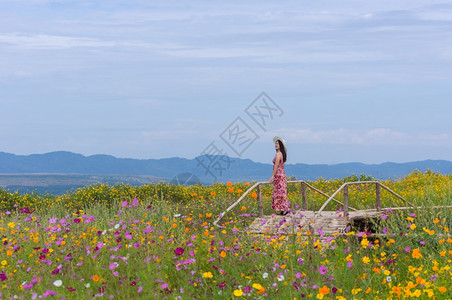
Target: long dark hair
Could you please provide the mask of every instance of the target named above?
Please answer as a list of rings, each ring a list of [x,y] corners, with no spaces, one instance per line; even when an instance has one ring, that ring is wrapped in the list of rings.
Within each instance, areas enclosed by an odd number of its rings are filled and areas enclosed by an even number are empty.
[[[287,156],[283,143],[279,140],[278,139],[279,148],[283,156],[283,161],[286,162]]]

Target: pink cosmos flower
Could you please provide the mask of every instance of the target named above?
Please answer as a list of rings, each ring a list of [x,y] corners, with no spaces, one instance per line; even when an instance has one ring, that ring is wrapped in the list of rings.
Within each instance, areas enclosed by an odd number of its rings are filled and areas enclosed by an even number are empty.
[[[318,268],[319,273],[323,275],[327,273],[328,271],[327,267],[323,265]]]
[[[114,270],[118,267],[118,263],[116,262],[114,262],[109,265],[109,269],[113,271]]]

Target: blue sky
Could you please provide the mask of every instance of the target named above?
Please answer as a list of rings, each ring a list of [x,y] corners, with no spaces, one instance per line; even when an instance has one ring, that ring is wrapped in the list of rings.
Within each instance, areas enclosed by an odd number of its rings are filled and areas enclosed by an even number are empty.
[[[86,155],[103,154],[132,158],[194,157],[204,152],[211,143],[230,156],[238,156],[221,135],[239,117],[252,131],[255,137],[239,156],[270,164],[274,153],[272,138],[276,134],[287,139],[289,163],[402,162],[429,159],[452,159],[452,4],[448,1],[107,1],[92,1],[0,0],[0,151],[18,154],[27,154],[66,150]],[[265,128],[260,127],[244,110],[264,91],[282,111],[268,120]]]

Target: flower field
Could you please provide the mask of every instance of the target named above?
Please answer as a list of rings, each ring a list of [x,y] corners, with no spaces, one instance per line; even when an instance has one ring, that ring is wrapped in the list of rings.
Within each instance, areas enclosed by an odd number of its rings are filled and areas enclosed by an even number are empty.
[[[251,193],[232,211],[222,219],[221,227],[212,226],[213,221],[254,183],[245,182],[184,187],[161,183],[136,187],[120,184],[113,186],[99,184],[72,191],[61,196],[18,193],[0,190],[0,227],[2,242],[0,246],[0,299],[39,299],[48,297],[58,299],[148,299],[152,298],[173,299],[232,299],[236,298],[265,299],[403,299],[407,298],[430,299],[452,299],[452,262],[451,209],[433,209],[433,205],[452,205],[451,177],[429,172],[414,172],[405,177],[381,182],[421,208],[404,211],[388,210],[368,228],[348,228],[347,232],[326,236],[309,232],[282,236],[248,233],[247,228],[257,215],[256,193]],[[349,189],[349,205],[360,209],[371,208],[375,205],[375,189],[360,185]],[[330,195],[346,181],[367,180],[373,179],[362,175],[335,180],[319,179],[308,183]],[[293,184],[287,188],[293,210],[301,207],[300,184]],[[308,209],[318,209],[327,198],[308,189]],[[388,193],[382,190],[382,207],[395,207],[405,205]],[[262,187],[265,214],[271,214],[271,185]],[[327,209],[337,210],[336,203]]]

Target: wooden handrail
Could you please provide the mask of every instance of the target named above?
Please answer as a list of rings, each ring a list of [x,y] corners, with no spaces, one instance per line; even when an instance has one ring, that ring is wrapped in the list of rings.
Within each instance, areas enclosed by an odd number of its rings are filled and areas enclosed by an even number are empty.
[[[223,216],[231,210],[244,199],[246,195],[248,195],[250,191],[251,191],[257,187],[258,189],[258,206],[259,216],[262,217],[263,215],[263,208],[260,190],[260,185],[269,184],[269,182],[257,182],[252,186],[236,201],[225,211],[221,213],[218,217],[213,223],[216,226],[218,226],[218,222],[223,218]],[[299,183],[303,184],[319,193],[330,200],[334,201],[342,205],[344,205],[345,204],[336,199],[331,197],[322,191],[314,187],[305,181],[303,180],[293,180],[291,181],[287,181],[287,183]],[[357,210],[357,209],[350,207],[348,208],[355,211]]]
[[[342,190],[344,190],[344,217],[348,217],[348,185],[367,184],[376,184],[376,203],[377,209],[380,209],[381,207],[380,191],[379,188],[382,187],[386,190],[406,203],[414,207],[414,204],[411,203],[378,181],[359,181],[357,182],[346,182],[338,189],[334,192],[330,198],[326,201],[315,215],[313,221],[317,220],[316,219],[330,202],[333,198],[335,196]]]

